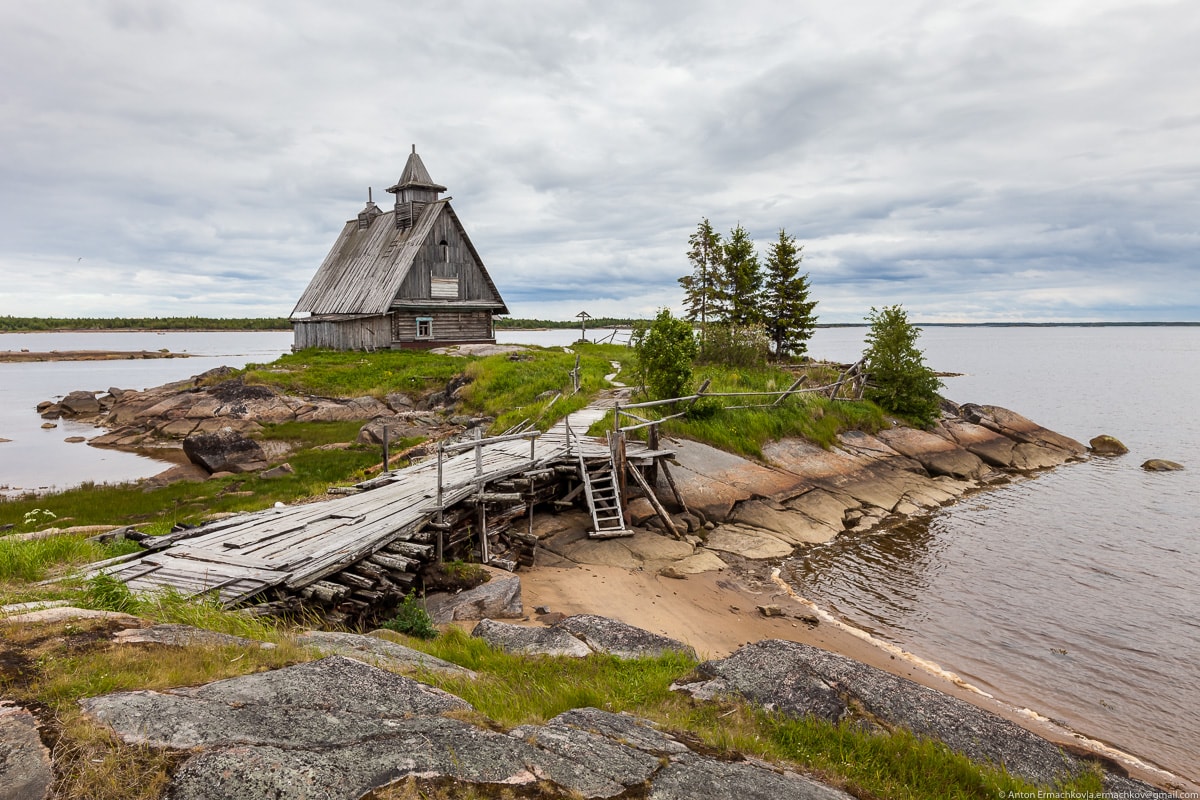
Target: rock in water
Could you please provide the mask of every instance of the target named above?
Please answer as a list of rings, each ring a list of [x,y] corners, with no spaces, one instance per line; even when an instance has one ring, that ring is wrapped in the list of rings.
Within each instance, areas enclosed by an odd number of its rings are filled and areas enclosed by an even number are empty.
[[[1179,463],[1163,459],[1149,459],[1141,465],[1142,469],[1149,471],[1173,471],[1182,470],[1184,467]]]
[[[266,455],[258,442],[247,438],[228,427],[215,432],[191,434],[183,440],[183,449],[190,461],[203,467],[211,473],[222,471],[239,472],[247,472],[265,469],[268,465]]]
[[[1093,438],[1089,441],[1089,448],[1093,454],[1108,456],[1123,455],[1129,452],[1128,448],[1119,440],[1112,436],[1108,435],[1100,435]]]

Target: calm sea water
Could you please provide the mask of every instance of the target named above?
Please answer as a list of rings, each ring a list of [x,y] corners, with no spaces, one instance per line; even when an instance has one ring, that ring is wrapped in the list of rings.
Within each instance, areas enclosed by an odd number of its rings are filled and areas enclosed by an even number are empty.
[[[930,328],[919,341],[932,367],[964,375],[946,380],[945,394],[956,401],[1002,405],[1083,442],[1102,432],[1117,436],[1132,449],[1127,456],[1072,465],[971,496],[923,521],[883,535],[842,537],[789,562],[787,573],[798,591],[845,619],[940,665],[1011,704],[1026,707],[1193,779],[1200,776],[1200,628],[1196,612],[1200,575],[1200,419],[1190,402],[1200,391],[1200,328]],[[289,333],[221,334],[0,334],[1,349],[168,349],[198,354],[188,360],[0,364],[0,436],[14,441],[0,444],[0,486],[67,486],[85,480],[122,480],[153,474],[166,465],[148,459],[61,442],[76,430],[69,422],[43,432],[34,405],[75,389],[140,388],[190,376],[218,365],[270,360],[290,347]],[[809,349],[817,356],[851,362],[861,353],[863,329],[819,329]],[[555,345],[573,342],[578,331],[499,332],[500,341]],[[1182,473],[1146,473],[1138,465],[1155,456],[1184,463]],[[91,426],[79,426],[81,436],[97,433]]]
[[[85,481],[118,482],[151,476],[171,466],[169,462],[129,453],[64,442],[65,438],[76,436],[93,437],[103,432],[89,424],[58,420],[56,429],[43,429],[35,406],[43,400],[58,399],[73,390],[142,389],[186,378],[223,365],[239,368],[247,363],[271,361],[291,348],[291,332],[168,332],[91,332],[61,333],[0,334],[0,350],[161,350],[191,354],[185,359],[23,363],[0,363],[0,437],[11,441],[0,443],[0,494],[9,495],[73,486]]]
[[[1200,475],[1200,418],[1192,408],[1200,387],[1200,328],[932,328],[926,329],[920,341],[933,368],[966,375],[946,380],[945,395],[957,401],[1002,405],[1083,442],[1103,432],[1116,436],[1132,450],[1127,456],[1064,466],[1038,477],[974,495],[920,523],[884,535],[848,537],[809,550],[790,564],[789,577],[797,590],[843,618],[961,675],[964,679],[1018,707],[1026,707],[1192,779],[1200,777]],[[861,329],[824,329],[814,341],[816,354],[850,360],[861,350]],[[1151,473],[1140,469],[1141,462],[1157,456],[1185,464],[1183,472]]]

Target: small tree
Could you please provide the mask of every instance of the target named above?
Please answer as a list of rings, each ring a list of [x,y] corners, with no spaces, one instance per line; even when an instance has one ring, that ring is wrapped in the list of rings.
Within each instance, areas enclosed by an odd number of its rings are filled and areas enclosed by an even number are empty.
[[[647,327],[635,329],[632,342],[637,356],[638,368],[647,392],[653,399],[667,399],[685,395],[690,387],[692,376],[692,364],[698,351],[691,324],[684,320],[674,318],[668,309],[664,308],[658,314],[654,322]]]
[[[722,246],[720,234],[715,231],[708,219],[704,218],[698,225],[696,231],[689,239],[688,261],[693,265],[693,274],[677,279],[684,290],[685,318],[699,325],[701,338],[705,338],[708,322],[721,322],[722,314],[721,299],[724,295],[724,276],[722,264]]]
[[[807,275],[799,272],[802,247],[797,247],[794,237],[789,237],[781,227],[778,240],[770,245],[765,265],[765,277],[762,303],[766,330],[773,344],[776,357],[803,356],[814,331],[817,318],[813,312],[818,301],[810,300],[810,288]]]
[[[922,352],[915,346],[921,330],[909,322],[905,311],[899,304],[878,309],[873,307],[866,319],[872,326],[866,337],[867,347],[863,356],[868,379],[865,397],[888,411],[908,417],[924,426],[931,425],[937,415],[939,404],[938,390],[943,385],[932,370],[925,365]]]
[[[762,321],[761,298],[762,275],[753,241],[744,227],[739,224],[730,234],[729,238],[722,247],[726,300],[728,311],[726,320],[735,327],[739,328],[752,326]]]

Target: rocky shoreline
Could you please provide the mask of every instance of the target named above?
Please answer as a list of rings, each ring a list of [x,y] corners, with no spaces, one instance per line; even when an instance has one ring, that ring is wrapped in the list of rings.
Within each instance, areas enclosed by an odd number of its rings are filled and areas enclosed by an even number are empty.
[[[584,521],[570,513],[538,516],[535,526],[538,546],[535,569],[527,574],[527,596],[553,596],[545,577],[561,570],[614,569],[679,581],[726,574],[739,584],[743,603],[765,585],[767,569],[802,547],[827,542],[845,532],[863,532],[936,510],[971,492],[1089,456],[1089,448],[1006,409],[986,405],[945,403],[941,419],[928,432],[896,425],[875,433],[844,432],[830,451],[799,439],[776,442],[764,447],[764,461],[753,461],[690,440],[664,443],[676,452],[671,469],[687,509],[673,508],[676,527],[689,531],[683,542],[655,534],[664,526],[645,497],[630,500],[629,519],[639,533],[630,539],[588,540]],[[249,438],[269,422],[363,420],[363,441],[378,442],[378,427],[387,425],[395,436],[443,437],[487,421],[455,414],[456,385],[430,396],[340,399],[290,396],[262,386],[246,386],[220,370],[143,392],[73,393],[59,403],[38,407],[43,416],[74,416],[111,429],[90,444],[132,449],[184,448],[187,439],[226,431]],[[572,598],[572,613],[606,613],[620,620],[681,638],[701,652],[734,652],[697,626],[681,637],[672,616],[685,621],[689,612],[663,598],[657,615],[651,608],[601,609],[606,601],[597,596]],[[802,607],[776,602],[777,592],[764,604],[749,600],[754,618],[781,616],[785,625],[818,625]],[[535,625],[521,606],[519,587],[515,607],[488,606],[485,617],[516,619]],[[269,453],[249,459],[247,469],[262,469],[287,453]],[[590,594],[577,575],[562,582],[566,592]],[[448,612],[440,621],[477,618]],[[736,633],[755,641],[753,624]],[[554,615],[540,614],[540,621],[554,625]]]

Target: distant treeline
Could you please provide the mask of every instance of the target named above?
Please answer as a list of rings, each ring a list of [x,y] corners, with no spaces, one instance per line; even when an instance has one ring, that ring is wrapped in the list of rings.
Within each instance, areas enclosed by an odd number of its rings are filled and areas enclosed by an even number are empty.
[[[579,320],[546,320],[496,317],[494,321],[495,328],[514,329],[573,329],[581,327]],[[641,320],[625,318],[594,317],[587,320],[587,328],[627,328],[640,321],[644,322],[648,320]]]
[[[188,330],[206,331],[219,330],[254,331],[291,330],[291,324],[287,318],[229,318],[180,317],[144,318],[28,318],[9,316],[0,316],[0,332],[33,332],[71,330],[140,330],[171,331]]]

